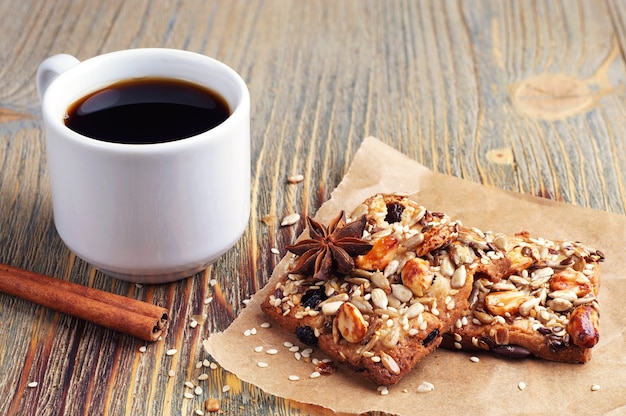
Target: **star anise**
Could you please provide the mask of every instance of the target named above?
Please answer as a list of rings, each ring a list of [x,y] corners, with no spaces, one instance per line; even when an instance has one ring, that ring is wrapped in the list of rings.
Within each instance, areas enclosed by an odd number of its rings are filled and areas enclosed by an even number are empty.
[[[372,245],[361,239],[366,221],[365,215],[347,224],[346,223],[343,210],[339,215],[331,221],[328,228],[309,217],[307,219],[310,237],[286,248],[293,253],[299,256],[292,273],[297,274],[313,275],[314,280],[326,280],[334,270],[340,274],[349,274],[355,268],[354,256],[365,254],[372,249]]]

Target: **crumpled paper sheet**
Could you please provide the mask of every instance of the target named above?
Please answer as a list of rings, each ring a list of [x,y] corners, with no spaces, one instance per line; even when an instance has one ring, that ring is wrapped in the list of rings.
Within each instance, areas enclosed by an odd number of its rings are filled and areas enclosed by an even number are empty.
[[[626,414],[626,345],[625,341],[626,315],[624,306],[626,291],[624,244],[626,240],[626,217],[569,205],[526,195],[504,191],[433,172],[374,138],[366,138],[358,151],[348,172],[331,197],[318,211],[316,218],[326,223],[342,209],[349,211],[375,192],[403,192],[415,194],[418,202],[429,209],[444,212],[468,225],[483,229],[512,233],[524,230],[545,238],[580,240],[604,252],[607,260],[602,264],[600,343],[595,347],[592,360],[585,364],[563,364],[531,359],[514,361],[477,353],[479,363],[470,362],[470,353],[439,349],[424,359],[399,384],[390,387],[388,396],[378,393],[376,387],[345,366],[333,375],[310,378],[315,366],[303,359],[297,361],[283,344],[287,340],[299,345],[297,339],[274,324],[268,329],[260,326],[269,319],[260,311],[260,304],[286,266],[284,259],[278,264],[268,285],[253,296],[249,304],[225,332],[212,334],[204,344],[206,350],[227,370],[271,394],[306,404],[305,409],[313,414],[357,414],[369,411],[381,411],[403,415],[427,414],[460,415],[609,415]],[[435,391],[418,394],[417,388],[423,380],[432,383]],[[254,329],[257,333],[244,337],[244,331]],[[311,356],[323,358],[323,354],[316,349]],[[279,350],[275,356],[265,352],[272,348]],[[269,365],[263,369],[256,364],[261,360]],[[590,390],[593,383],[601,386],[599,391]],[[299,381],[289,381],[289,375],[299,376]],[[254,352],[257,346],[264,346],[263,352]],[[518,386],[521,381],[527,385],[522,391]]]

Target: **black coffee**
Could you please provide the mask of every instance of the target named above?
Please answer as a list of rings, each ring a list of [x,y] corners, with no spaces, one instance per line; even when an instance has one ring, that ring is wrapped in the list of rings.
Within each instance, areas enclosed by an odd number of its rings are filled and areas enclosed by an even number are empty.
[[[225,99],[213,91],[198,85],[178,80],[158,78],[146,78],[121,81],[83,97],[68,108],[65,123],[69,128],[85,136],[103,141],[130,144],[149,144],[173,141],[193,136],[211,129],[226,120],[230,114],[230,109]]]

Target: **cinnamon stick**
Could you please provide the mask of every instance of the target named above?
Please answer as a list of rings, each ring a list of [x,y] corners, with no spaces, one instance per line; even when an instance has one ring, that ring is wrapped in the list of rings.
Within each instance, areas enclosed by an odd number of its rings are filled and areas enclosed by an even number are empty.
[[[168,320],[168,311],[161,307],[145,302],[104,291],[88,287],[6,265],[0,265],[0,291],[41,305],[60,312],[148,341],[156,341],[164,331]]]

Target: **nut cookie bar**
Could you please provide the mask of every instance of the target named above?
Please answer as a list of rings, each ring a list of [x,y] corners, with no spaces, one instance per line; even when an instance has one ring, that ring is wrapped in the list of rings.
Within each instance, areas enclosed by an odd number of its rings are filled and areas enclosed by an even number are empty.
[[[442,337],[469,307],[468,301],[475,277],[497,282],[510,269],[511,263],[502,251],[484,239],[481,232],[464,228],[460,223],[441,213],[431,212],[403,195],[377,194],[366,200],[346,217],[342,211],[327,227],[308,218],[309,237],[288,248],[292,253],[288,269],[262,304],[262,309],[281,326],[295,334],[301,342],[316,346],[339,362],[345,363],[379,385],[394,385],[423,358],[441,343]]]
[[[452,331],[445,335],[444,346],[460,349],[485,350],[509,357],[534,356],[553,361],[573,363],[584,363],[591,358],[591,349],[599,340],[598,322],[599,312],[597,297],[600,283],[599,274],[599,264],[604,258],[602,253],[577,242],[557,241],[531,237],[526,231],[513,236],[500,234],[486,236],[498,247],[503,250],[511,261],[510,269],[502,279],[483,277],[475,279],[468,310],[456,321]]]

